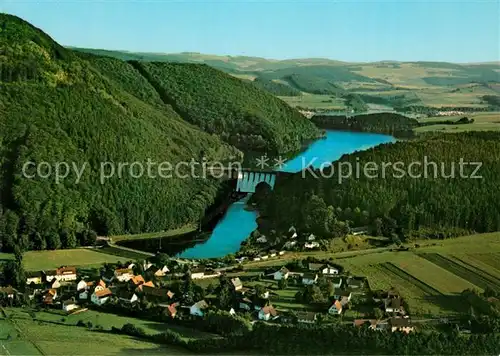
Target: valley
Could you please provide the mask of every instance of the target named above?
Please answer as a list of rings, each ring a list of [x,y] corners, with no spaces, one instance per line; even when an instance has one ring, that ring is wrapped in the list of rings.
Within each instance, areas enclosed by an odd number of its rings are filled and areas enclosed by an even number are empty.
[[[0,13],[0,355],[94,354],[117,355],[144,354],[396,354],[499,354],[500,334],[500,62],[458,63],[427,61],[348,62],[322,58],[284,59],[215,55],[187,52],[168,54],[66,47],[21,17]],[[61,167],[85,167],[60,174]],[[183,32],[164,37],[173,42]]]

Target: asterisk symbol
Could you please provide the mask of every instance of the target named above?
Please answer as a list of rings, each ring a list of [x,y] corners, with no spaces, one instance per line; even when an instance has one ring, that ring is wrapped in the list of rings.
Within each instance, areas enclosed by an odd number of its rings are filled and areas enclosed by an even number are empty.
[[[268,165],[269,158],[265,155],[258,158],[256,159],[257,163],[257,167],[261,169],[263,169],[267,167]]]
[[[275,163],[274,166],[275,168],[282,169],[286,166],[286,163],[287,159],[282,157],[282,156],[277,157],[279,158],[274,158]]]

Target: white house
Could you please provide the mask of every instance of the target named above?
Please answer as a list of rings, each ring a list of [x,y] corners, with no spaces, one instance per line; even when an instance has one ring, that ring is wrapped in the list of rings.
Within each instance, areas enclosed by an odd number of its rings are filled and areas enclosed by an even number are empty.
[[[342,306],[341,304],[338,300],[334,302],[330,308],[329,307],[328,313],[332,315],[337,315],[341,314],[342,310]]]
[[[43,273],[40,271],[36,271],[38,272],[27,272],[26,275],[26,283],[28,286],[32,283],[37,284],[41,284],[42,282]]]
[[[314,241],[316,239],[315,235],[311,233],[307,238],[307,241]]]
[[[266,306],[262,308],[261,308],[258,315],[259,320],[263,320],[267,321],[272,319],[276,319],[277,317],[277,313],[273,306]]]
[[[334,276],[338,275],[340,271],[336,268],[330,265],[325,265],[320,268],[320,273],[326,276]]]
[[[152,266],[148,269],[154,276],[159,277],[163,277],[170,271],[166,265],[160,267]]]
[[[241,281],[238,277],[231,279],[231,282],[235,291],[241,290],[243,287],[243,285]]]
[[[283,250],[281,250],[281,252],[280,250],[278,254],[281,256],[285,254],[286,252]]]
[[[273,279],[275,280],[288,279],[290,272],[286,267],[282,267],[281,269],[273,273]]]
[[[138,296],[133,292],[129,292],[129,291],[124,290],[120,292],[119,291],[118,296],[119,300],[123,302],[131,304],[139,300]]]
[[[97,305],[102,305],[106,303],[108,301],[112,294],[112,292],[107,288],[97,291],[97,287],[96,290],[91,296],[91,302]]]
[[[194,304],[190,307],[190,314],[192,315],[199,316],[203,316],[204,314],[204,310],[208,308],[208,305],[205,300],[202,300]]]
[[[120,282],[128,282],[134,275],[133,271],[132,269],[124,268],[119,268],[121,269],[116,269],[114,272],[114,278]]]
[[[77,284],[76,288],[77,292],[84,291],[82,290],[87,290],[88,286],[86,281],[82,279],[83,280],[80,280]]]
[[[62,303],[62,309],[67,312],[78,308],[78,306],[73,298],[67,300]]]
[[[311,285],[317,282],[318,278],[318,275],[315,273],[307,273],[303,275],[302,280],[302,284],[305,285]]]
[[[289,249],[293,247],[297,244],[297,241],[290,241],[286,242],[283,246],[284,249]]]
[[[317,248],[320,246],[318,242],[314,241],[310,242],[306,242],[304,245],[304,248],[310,249]]]
[[[402,304],[402,299],[398,298],[389,298],[384,301],[385,308],[385,312],[388,313],[393,313],[404,314],[404,308]]]
[[[253,261],[260,261],[261,259],[261,257],[259,256],[257,256],[253,258]]]
[[[270,252],[269,250],[269,255],[272,259],[272,257],[276,257],[277,255],[277,251],[275,250],[271,250]]]
[[[258,238],[257,238],[256,242],[261,243],[267,243],[268,241],[266,237],[267,236],[262,236]]]
[[[62,282],[73,281],[77,281],[77,276],[76,269],[77,268],[73,267],[64,266],[59,268],[56,271],[55,277],[58,281]]]

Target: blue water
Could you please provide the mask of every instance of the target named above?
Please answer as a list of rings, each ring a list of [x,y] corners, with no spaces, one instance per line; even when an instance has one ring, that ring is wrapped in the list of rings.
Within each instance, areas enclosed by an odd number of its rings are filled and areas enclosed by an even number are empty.
[[[319,168],[323,163],[335,161],[343,155],[371,148],[380,144],[394,142],[396,140],[391,136],[378,134],[327,130],[326,138],[317,140],[295,157],[286,163],[281,171],[293,173],[301,171],[311,165],[315,168]],[[241,242],[247,238],[257,227],[256,220],[258,216],[257,212],[244,210],[248,196],[247,197],[231,205],[225,215],[216,226],[208,240],[184,251],[179,256],[185,258],[212,258],[221,257],[239,250]]]

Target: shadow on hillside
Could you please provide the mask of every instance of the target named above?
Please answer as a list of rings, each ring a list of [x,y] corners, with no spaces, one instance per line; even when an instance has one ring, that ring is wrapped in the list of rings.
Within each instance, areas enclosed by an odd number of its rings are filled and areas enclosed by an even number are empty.
[[[430,302],[436,305],[441,309],[446,312],[455,313],[467,313],[469,309],[469,305],[460,294],[455,294],[453,295],[429,295],[424,297],[425,300]]]
[[[150,329],[155,330],[159,332],[165,332],[166,330],[170,330],[178,333],[182,336],[192,338],[192,337],[197,338],[209,338],[218,337],[218,335],[196,330],[183,326],[158,323],[147,323],[143,325]]]
[[[120,349],[120,354],[127,355],[185,355],[192,355],[193,353],[186,349],[176,346],[162,345],[155,349],[144,349],[126,348]]]

